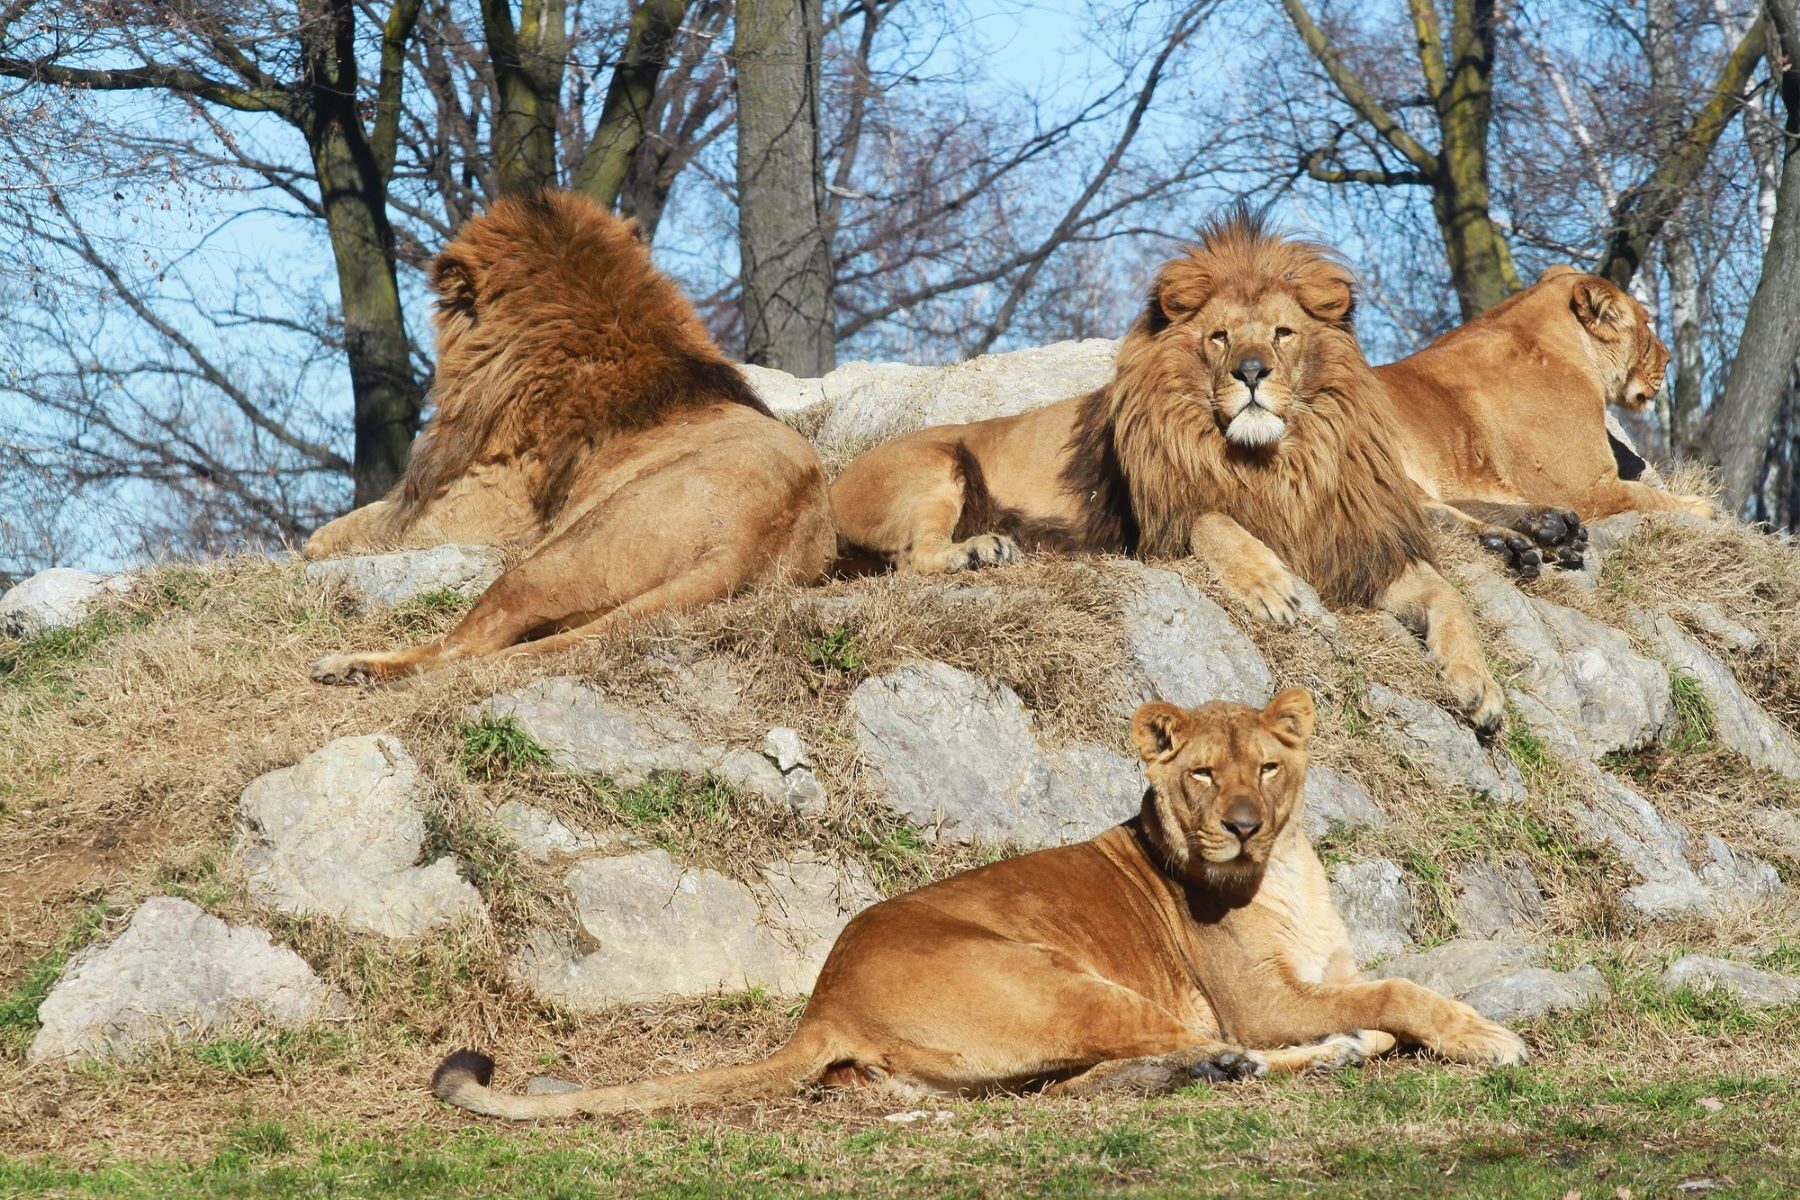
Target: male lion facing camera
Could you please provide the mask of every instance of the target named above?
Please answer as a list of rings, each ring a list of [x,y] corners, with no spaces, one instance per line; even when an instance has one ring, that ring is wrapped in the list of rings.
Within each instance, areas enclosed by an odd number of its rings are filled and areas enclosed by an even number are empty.
[[[1461,1063],[1516,1064],[1527,1058],[1521,1039],[1468,1007],[1406,980],[1361,981],[1320,864],[1298,820],[1315,709],[1307,692],[1291,688],[1261,710],[1220,701],[1187,711],[1159,701],[1138,710],[1131,729],[1150,782],[1139,816],[1091,840],[991,864],[873,906],[844,928],[821,971],[799,1026],[786,1046],[760,1062],[560,1095],[510,1096],[489,1089],[492,1061],[468,1050],[447,1057],[433,1080],[438,1096],[478,1114],[523,1119],[739,1101],[791,1094],[811,1084],[888,1086],[957,1095],[1043,1088],[1066,1094],[1112,1089],[1161,1092],[1192,1081],[1351,1064],[1403,1041]]]
[[[903,570],[930,572],[1008,562],[1025,548],[1201,557],[1251,610],[1281,625],[1293,621],[1300,605],[1294,574],[1310,581],[1333,606],[1380,606],[1418,630],[1458,705],[1483,732],[1498,727],[1505,697],[1487,669],[1467,605],[1433,567],[1426,515],[1401,463],[1389,398],[1366,364],[1354,334],[1352,277],[1332,251],[1314,243],[1274,235],[1241,212],[1203,231],[1199,245],[1160,268],[1143,312],[1120,345],[1113,381],[1096,392],[1012,417],[927,429],[881,445],[852,461],[831,488],[843,560],[882,556]]]

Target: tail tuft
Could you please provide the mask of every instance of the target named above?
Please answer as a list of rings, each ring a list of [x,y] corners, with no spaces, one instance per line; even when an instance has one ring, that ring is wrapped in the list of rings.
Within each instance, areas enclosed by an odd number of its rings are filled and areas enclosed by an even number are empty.
[[[493,1058],[472,1049],[461,1049],[447,1056],[434,1072],[431,1084],[432,1090],[439,1099],[454,1101],[455,1095],[465,1084],[472,1083],[485,1088],[491,1081],[495,1064]]]

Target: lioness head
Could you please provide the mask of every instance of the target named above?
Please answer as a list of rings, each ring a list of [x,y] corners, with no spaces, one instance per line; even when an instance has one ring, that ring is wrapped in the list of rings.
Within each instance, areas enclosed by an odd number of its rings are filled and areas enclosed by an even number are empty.
[[[1662,389],[1670,353],[1656,333],[1648,309],[1634,297],[1602,277],[1581,273],[1564,264],[1547,268],[1538,282],[1567,277],[1570,289],[1570,310],[1588,338],[1587,344],[1606,390],[1607,402],[1636,412],[1645,409]]]
[[[1251,448],[1275,445],[1285,436],[1293,411],[1315,392],[1314,381],[1322,372],[1323,341],[1335,333],[1355,347],[1350,331],[1354,300],[1352,276],[1333,251],[1319,244],[1271,234],[1257,217],[1238,211],[1202,231],[1200,243],[1161,268],[1153,284],[1141,328],[1153,336],[1192,395],[1208,400],[1222,435],[1233,444]]]
[[[1312,698],[1303,689],[1289,689],[1277,694],[1264,710],[1218,700],[1188,711],[1163,701],[1144,704],[1134,715],[1131,732],[1151,783],[1143,815],[1145,831],[1177,874],[1226,887],[1253,884],[1266,864],[1275,841],[1298,809],[1307,761],[1306,747],[1315,723]]]

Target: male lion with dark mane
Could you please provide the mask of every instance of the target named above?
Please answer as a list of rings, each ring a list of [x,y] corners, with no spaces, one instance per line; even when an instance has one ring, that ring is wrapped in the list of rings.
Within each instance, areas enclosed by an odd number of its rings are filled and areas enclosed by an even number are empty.
[[[1428,497],[1428,507],[1449,524],[1466,527],[1522,574],[1533,575],[1544,559],[1579,567],[1585,538],[1581,521],[1629,511],[1680,511],[1711,518],[1717,508],[1703,496],[1675,494],[1640,481],[1646,464],[1606,429],[1607,404],[1641,412],[1661,390],[1669,355],[1642,303],[1605,279],[1560,264],[1546,269],[1536,284],[1483,313],[1409,357],[1374,370],[1392,397],[1402,435],[1401,457],[1408,473]]]
[[[1349,939],[1300,818],[1314,706],[1307,692],[1290,688],[1261,710],[1219,701],[1188,711],[1159,701],[1140,708],[1131,729],[1150,782],[1139,816],[1090,840],[995,863],[879,903],[848,923],[824,963],[798,1028],[786,1046],[759,1062],[585,1091],[511,1097],[489,1088],[493,1062],[472,1050],[449,1055],[432,1080],[439,1097],[478,1113],[519,1120],[773,1098],[819,1083],[965,1095],[1043,1089],[1059,1094],[1168,1091],[1191,1082],[1350,1065],[1404,1041],[1454,1061],[1486,1065],[1523,1063],[1528,1049],[1513,1032],[1408,979],[1359,979]]]
[[[934,572],[1012,561],[1022,547],[1167,556],[1198,555],[1251,610],[1280,625],[1294,621],[1300,603],[1296,571],[1335,606],[1379,606],[1418,630],[1457,703],[1480,731],[1498,727],[1504,695],[1487,669],[1468,607],[1434,568],[1426,516],[1400,464],[1389,400],[1364,360],[1353,331],[1354,281],[1337,255],[1321,244],[1275,235],[1258,219],[1240,211],[1204,229],[1199,244],[1160,269],[1141,314],[1120,346],[1113,380],[1101,390],[1019,415],[918,431],[877,447],[854,460],[832,485],[844,562],[883,556],[903,570]]]
[[[826,481],[815,451],[803,436],[776,420],[715,346],[679,288],[655,268],[631,225],[572,193],[539,193],[498,199],[487,214],[471,219],[432,264],[438,355],[434,392],[437,411],[390,497],[320,528],[305,548],[307,558],[453,541],[524,546],[526,556],[497,579],[444,640],[407,650],[326,656],[313,665],[313,678],[325,684],[387,679],[470,656],[548,651],[617,623],[666,609],[695,606],[768,578],[812,582],[827,570],[836,547]]]

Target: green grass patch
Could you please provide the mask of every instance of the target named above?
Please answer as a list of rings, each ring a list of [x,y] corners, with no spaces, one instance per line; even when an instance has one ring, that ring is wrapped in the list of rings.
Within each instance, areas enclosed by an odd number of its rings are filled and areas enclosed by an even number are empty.
[[[822,637],[806,643],[805,650],[806,662],[824,672],[851,673],[864,666],[865,656],[851,626],[841,625]]]
[[[0,998],[0,1052],[21,1058],[39,1029],[38,1010],[56,982],[69,958],[88,942],[111,910],[106,904],[96,904],[84,911],[75,923],[50,952],[27,968],[19,983],[11,992]]]
[[[1670,698],[1680,727],[1665,741],[1668,752],[1679,754],[1699,751],[1711,745],[1716,735],[1716,721],[1714,711],[1697,678],[1686,670],[1670,669]]]
[[[106,609],[76,624],[49,630],[30,640],[15,643],[0,641],[0,686],[23,689],[58,686],[70,667],[88,658],[100,647],[129,630],[147,625],[150,619],[148,614],[126,615]]]
[[[460,618],[472,605],[472,597],[452,588],[441,588],[419,593],[387,612],[385,616],[388,625],[399,635],[417,638],[442,629],[448,624],[447,618],[453,617]]]
[[[1532,731],[1515,711],[1509,711],[1504,745],[1507,753],[1517,767],[1531,790],[1536,791],[1553,777],[1558,767],[1555,757],[1541,738]]]
[[[475,721],[465,721],[461,728],[462,742],[458,752],[458,764],[465,777],[475,780],[486,781],[519,769],[543,769],[551,766],[551,759],[547,750],[519,726],[515,718],[485,716]]]

